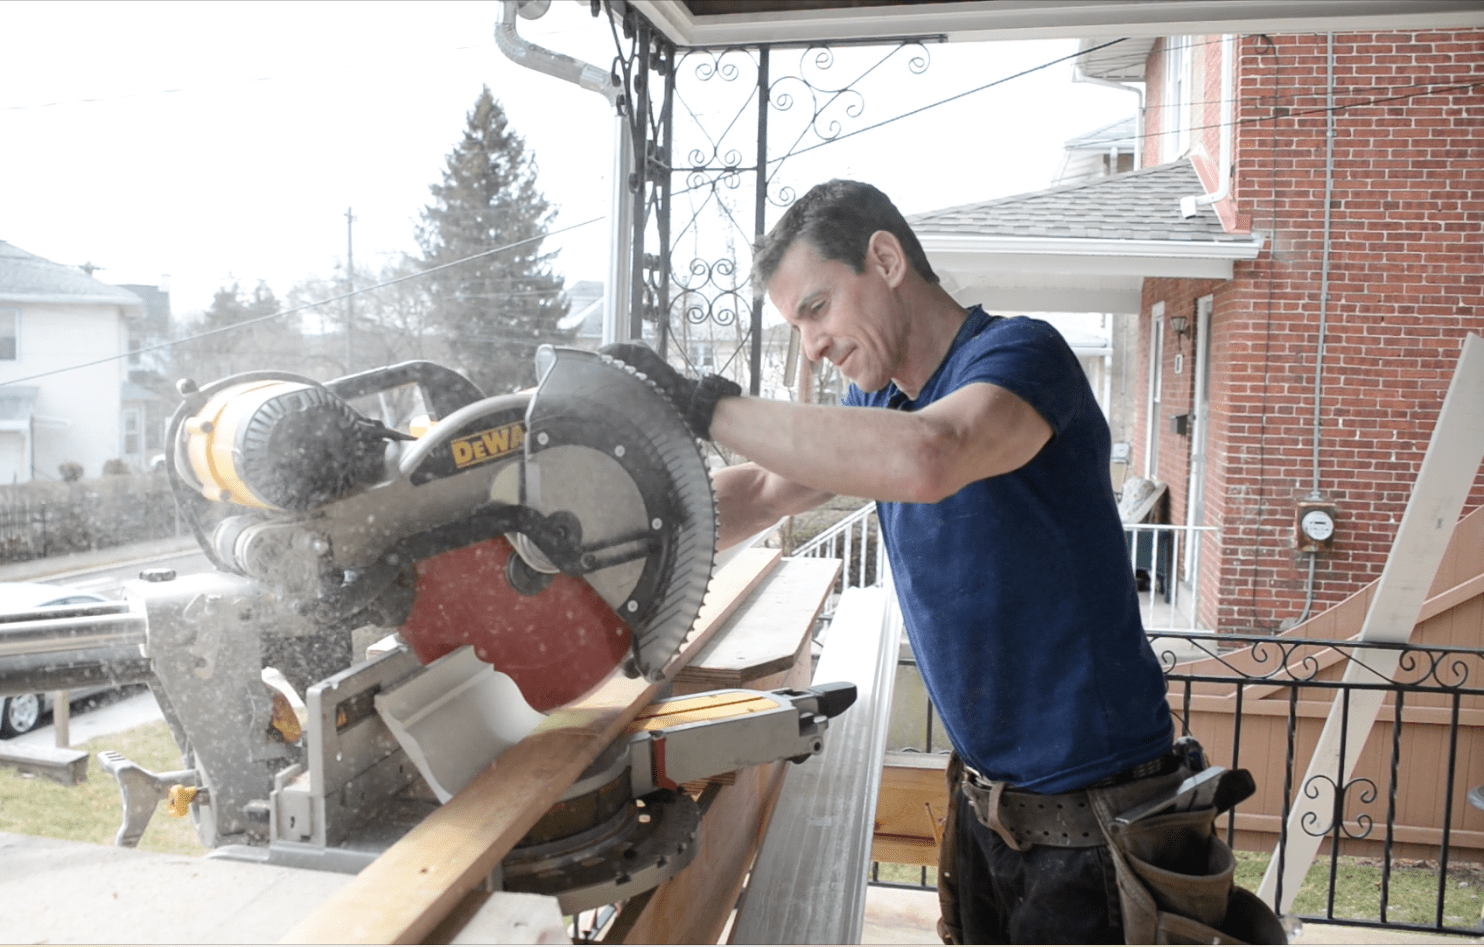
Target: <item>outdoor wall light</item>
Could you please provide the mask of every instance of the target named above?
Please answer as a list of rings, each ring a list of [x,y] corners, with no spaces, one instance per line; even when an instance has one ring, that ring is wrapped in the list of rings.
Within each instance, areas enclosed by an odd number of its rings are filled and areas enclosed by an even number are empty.
[[[1170,326],[1177,336],[1184,337],[1188,332],[1188,319],[1183,316],[1172,316],[1169,320]]]

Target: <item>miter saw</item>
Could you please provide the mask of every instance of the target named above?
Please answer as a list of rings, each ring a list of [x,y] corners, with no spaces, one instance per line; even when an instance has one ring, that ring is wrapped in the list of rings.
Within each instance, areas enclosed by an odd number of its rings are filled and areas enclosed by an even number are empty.
[[[196,575],[150,572],[126,586],[126,601],[0,619],[0,693],[142,679],[151,684],[184,755],[181,772],[153,774],[114,753],[101,761],[121,784],[125,816],[118,843],[135,843],[160,801],[194,817],[201,839],[220,856],[356,872],[555,709],[583,695],[617,670],[659,683],[698,614],[712,569],[717,517],[706,465],[680,414],[645,377],[595,352],[541,347],[536,391],[487,398],[461,375],[430,362],[410,362],[324,382],[272,371],[238,375],[198,388],[186,381],[167,439],[173,452],[168,471],[181,512],[217,570]],[[820,750],[828,719],[853,701],[854,687],[842,685],[804,691],[717,691],[647,715],[599,759],[505,862],[507,887],[560,894],[565,909],[613,900],[656,883],[689,861],[698,812],[678,783],[776,759],[804,759]],[[360,641],[380,639],[368,660],[355,660]]]

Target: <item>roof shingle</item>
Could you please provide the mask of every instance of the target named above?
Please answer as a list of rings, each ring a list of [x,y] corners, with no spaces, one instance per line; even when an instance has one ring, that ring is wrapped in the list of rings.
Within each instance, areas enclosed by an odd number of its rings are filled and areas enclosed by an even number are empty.
[[[126,306],[142,307],[142,301],[133,293],[94,278],[75,267],[55,263],[25,251],[6,242],[0,240],[0,298],[44,298],[75,297],[97,303],[111,303]]]
[[[1180,216],[1179,198],[1205,191],[1189,161],[1181,161],[1103,178],[1063,185],[1035,192],[953,207],[911,216],[908,222],[920,234],[1177,241],[1182,242],[1252,242],[1252,235],[1225,233],[1213,209],[1204,205],[1193,219]]]

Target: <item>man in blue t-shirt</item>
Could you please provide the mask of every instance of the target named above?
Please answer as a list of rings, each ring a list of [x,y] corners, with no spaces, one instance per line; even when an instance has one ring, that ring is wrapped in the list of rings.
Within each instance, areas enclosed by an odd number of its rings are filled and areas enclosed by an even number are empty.
[[[815,187],[795,203],[757,247],[753,280],[801,336],[809,360],[829,359],[853,384],[841,407],[734,397],[738,389],[710,380],[682,384],[679,399],[695,430],[750,459],[715,474],[722,548],[839,494],[875,499],[913,652],[965,773],[955,787],[951,860],[940,862],[948,934],[963,942],[1122,942],[1114,869],[1097,825],[1041,823],[1023,814],[1048,802],[1086,807],[1086,788],[1138,783],[1174,771],[1171,717],[1160,667],[1145,637],[1110,478],[1108,426],[1073,353],[1055,329],[1037,319],[992,317],[979,308],[963,309],[940,285],[915,235],[887,196],[867,184],[836,180]]]

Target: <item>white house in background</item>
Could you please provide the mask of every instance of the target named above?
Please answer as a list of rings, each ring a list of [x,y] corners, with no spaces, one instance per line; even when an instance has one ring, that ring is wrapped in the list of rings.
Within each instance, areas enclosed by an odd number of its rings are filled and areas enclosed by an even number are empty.
[[[566,330],[575,330],[571,345],[595,352],[602,344],[603,317],[605,308],[604,285],[601,281],[584,280],[576,282],[565,288],[569,306],[568,313],[559,323],[559,328]]]
[[[60,465],[71,462],[82,465],[85,477],[99,476],[106,461],[126,456],[126,435],[138,436],[139,428],[127,433],[122,423],[123,389],[128,380],[129,322],[144,317],[144,306],[138,295],[95,279],[78,268],[53,263],[0,240],[0,483],[61,479]]]

